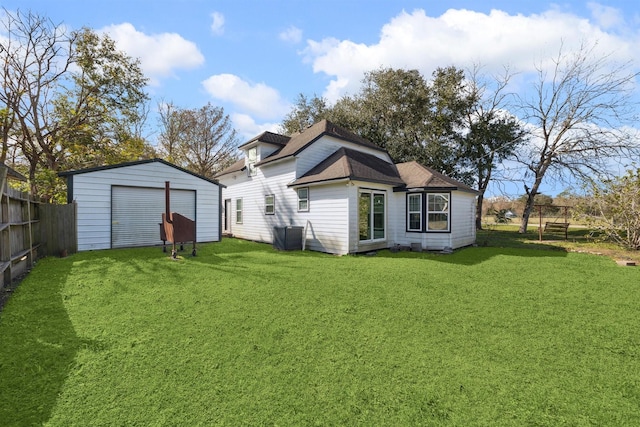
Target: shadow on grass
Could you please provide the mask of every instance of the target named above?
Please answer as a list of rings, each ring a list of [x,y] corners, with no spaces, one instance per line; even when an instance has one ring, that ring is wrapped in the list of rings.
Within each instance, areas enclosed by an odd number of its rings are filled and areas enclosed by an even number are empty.
[[[446,263],[462,265],[475,265],[486,261],[494,257],[504,255],[518,257],[525,259],[548,257],[566,257],[567,253],[563,248],[551,246],[552,249],[541,250],[529,247],[525,248],[493,247],[470,247],[458,249],[452,253],[447,254],[436,252],[417,252],[403,251],[394,253],[389,250],[379,251],[376,256],[386,258],[408,258],[427,259]]]
[[[515,231],[501,230],[482,230],[477,233],[477,246],[459,249],[450,254],[444,254],[436,252],[415,252],[405,251],[394,253],[388,250],[379,252],[378,256],[393,258],[426,258],[443,262],[464,265],[472,265],[480,263],[499,255],[506,255],[527,258],[552,257],[566,257],[567,249],[552,242],[539,242],[537,233],[529,232],[522,235]]]
[[[48,259],[40,260],[41,265],[26,277],[0,314],[0,385],[0,418],[2,425],[42,425],[49,419],[75,360],[79,348],[95,345],[78,338],[65,308],[62,293],[62,289],[73,263],[66,259]]]

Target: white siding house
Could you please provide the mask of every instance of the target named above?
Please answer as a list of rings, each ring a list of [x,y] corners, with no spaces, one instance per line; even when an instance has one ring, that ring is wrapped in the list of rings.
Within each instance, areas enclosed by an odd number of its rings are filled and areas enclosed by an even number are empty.
[[[265,132],[239,147],[246,156],[216,177],[223,186],[224,214],[224,233],[240,238],[272,243],[276,227],[296,227],[302,230],[303,246],[309,249],[336,254],[356,253],[397,246],[419,245],[422,249],[435,250],[463,247],[475,243],[475,219],[476,191],[465,185],[414,162],[394,164],[386,151],[370,142],[324,119],[301,133],[291,137]]]
[[[68,195],[68,202],[77,203],[77,230],[79,251],[125,247],[161,245],[159,225],[162,221],[162,214],[165,210],[165,182],[170,182],[170,207],[172,212],[177,212],[196,222],[196,238],[198,242],[220,241],[221,231],[221,189],[218,182],[192,173],[160,159],[153,159],[108,166],[65,172],[58,174],[67,179]]]

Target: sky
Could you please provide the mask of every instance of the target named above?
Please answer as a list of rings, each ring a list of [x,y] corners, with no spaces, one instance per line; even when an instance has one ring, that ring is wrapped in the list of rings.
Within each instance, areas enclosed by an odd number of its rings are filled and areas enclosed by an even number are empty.
[[[480,65],[487,74],[502,72],[504,68],[524,76],[561,49],[574,49],[583,41],[595,41],[617,61],[635,60],[640,50],[640,6],[636,0],[594,1],[462,0],[168,0],[0,0],[0,6],[10,11],[32,11],[74,30],[85,27],[109,34],[119,48],[139,60],[149,82],[152,111],[160,102],[172,102],[181,108],[200,108],[208,103],[220,107],[230,116],[242,143],[266,130],[275,131],[300,94],[324,96],[330,103],[357,91],[365,72],[387,67],[419,70],[426,78],[437,68],[452,65],[462,68]],[[148,138],[153,141],[158,128],[152,113]],[[527,91],[526,80],[522,79],[518,90]],[[640,63],[633,66],[640,71]]]

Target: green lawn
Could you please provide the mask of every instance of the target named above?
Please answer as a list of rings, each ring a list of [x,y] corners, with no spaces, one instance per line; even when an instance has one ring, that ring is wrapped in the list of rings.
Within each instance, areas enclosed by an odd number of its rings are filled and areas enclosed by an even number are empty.
[[[40,425],[53,426],[366,425],[410,426],[427,425],[484,426],[514,425],[640,425],[640,269],[618,266],[609,258],[532,245],[533,249],[486,247],[468,248],[449,255],[381,251],[375,256],[334,256],[309,252],[276,252],[268,245],[229,239],[199,247],[198,257],[171,260],[157,248],[85,252],[62,259],[44,258],[21,284],[0,315],[0,426]]]

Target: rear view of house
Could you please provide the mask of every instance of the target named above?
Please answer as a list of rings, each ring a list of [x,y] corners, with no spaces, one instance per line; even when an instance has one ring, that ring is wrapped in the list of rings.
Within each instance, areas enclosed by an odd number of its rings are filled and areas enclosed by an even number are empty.
[[[394,164],[387,151],[345,129],[325,120],[292,137],[266,132],[241,145],[245,157],[215,177],[223,186],[223,232],[240,238],[271,243],[277,230],[284,227],[298,227],[306,248],[334,254],[356,253],[402,245],[419,245],[422,249],[437,250],[466,246],[475,243],[475,216],[476,192],[468,186],[414,162]]]

